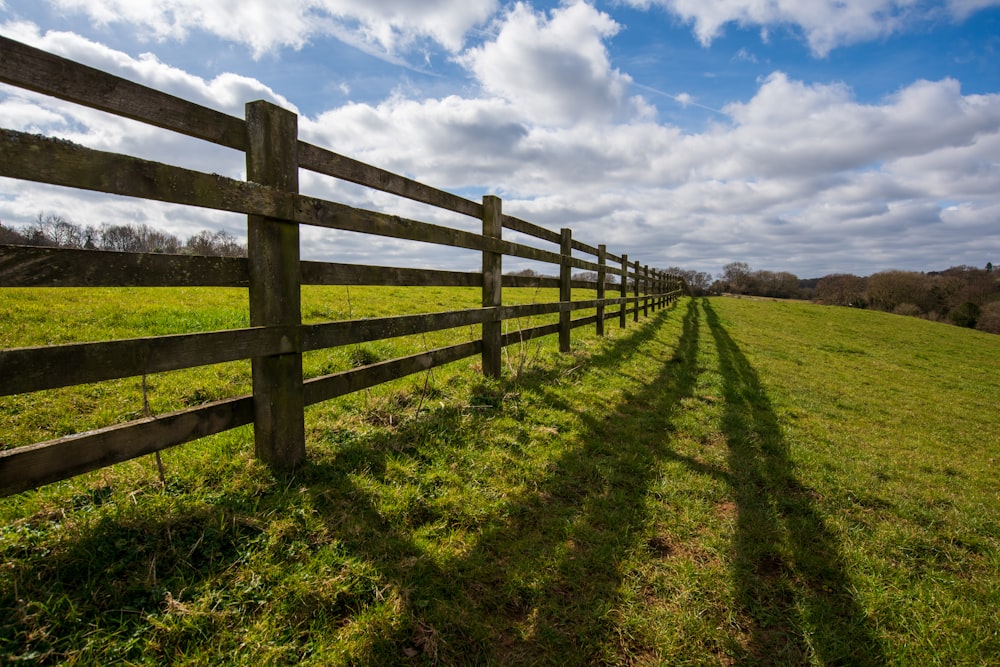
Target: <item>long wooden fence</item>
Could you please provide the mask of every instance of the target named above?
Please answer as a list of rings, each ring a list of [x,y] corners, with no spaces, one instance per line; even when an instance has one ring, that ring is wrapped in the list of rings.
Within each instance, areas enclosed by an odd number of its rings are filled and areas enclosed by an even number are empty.
[[[252,394],[62,438],[0,451],[0,495],[8,495],[241,426],[253,423],[256,455],[278,468],[293,467],[305,458],[304,407],[467,357],[481,355],[485,375],[500,376],[502,347],[541,336],[558,334],[561,351],[569,351],[571,329],[592,324],[602,336],[606,319],[617,319],[621,327],[680,296],[682,280],[576,239],[569,228],[556,232],[503,213],[501,199],[486,195],[480,204],[298,140],[296,115],[264,101],[249,102],[244,120],[0,37],[0,74],[1,82],[177,132],[246,153],[247,182],[85,147],[59,139],[0,128],[0,176],[93,191],[247,214],[248,255],[247,259],[7,246],[0,246],[0,287],[149,286],[237,286],[249,289],[250,328],[221,331],[0,350],[0,397],[251,358]],[[302,325],[301,285],[472,286],[482,288],[482,307],[465,310]],[[483,260],[480,273],[300,261],[300,224],[480,251]],[[302,355],[307,351],[480,324],[480,339],[319,377],[303,378]],[[306,169],[482,220],[481,234],[358,208],[298,193],[298,170]],[[559,288],[559,302],[503,306],[504,286]],[[558,265],[559,279],[502,275],[504,256]],[[558,313],[558,322],[504,335],[502,323],[509,319]],[[505,229],[545,243],[538,247],[503,239]],[[571,279],[574,268],[598,274],[594,283]],[[572,289],[596,290],[595,299],[572,300]],[[594,310],[593,316],[572,318],[573,310]]]

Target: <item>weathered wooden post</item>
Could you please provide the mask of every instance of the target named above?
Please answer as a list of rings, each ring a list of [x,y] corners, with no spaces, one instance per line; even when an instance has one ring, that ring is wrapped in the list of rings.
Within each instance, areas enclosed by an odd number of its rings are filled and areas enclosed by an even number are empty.
[[[633,321],[638,323],[640,315],[640,292],[641,274],[642,270],[638,259],[634,264],[634,289],[635,307],[633,313]]]
[[[621,305],[619,315],[619,322],[620,328],[626,328],[627,307],[628,285],[628,271],[629,263],[627,254],[622,254],[621,259],[621,268],[622,272],[620,286],[620,291]]]
[[[276,468],[287,469],[300,463],[305,456],[304,405],[301,350],[299,328],[301,324],[299,231],[297,223],[250,214],[248,222],[249,300],[251,326],[284,326],[294,352],[252,359],[252,376],[256,456]],[[297,115],[265,101],[256,101],[246,104],[246,122],[248,137],[246,158],[248,181],[281,190],[298,193]]]
[[[653,269],[653,289],[652,289],[654,296],[652,306],[654,312],[660,309],[662,305],[661,273],[658,269]]]
[[[605,283],[607,274],[606,270],[607,254],[606,245],[603,244],[598,247],[598,267],[597,300],[602,301],[606,298],[606,288]],[[605,306],[601,301],[597,307],[596,334],[602,338],[605,334],[604,320],[605,316]]]
[[[483,284],[482,289],[482,307],[493,309],[482,325],[482,367],[484,375],[498,379],[501,375],[501,361],[502,339],[501,323],[498,310],[502,303],[502,253],[483,250],[482,261]],[[500,198],[492,195],[485,195],[483,199],[483,213],[482,228],[484,237],[498,239],[502,238],[502,202]]]
[[[571,278],[572,268],[571,264],[572,244],[572,230],[568,228],[561,228],[560,251],[562,256],[560,267],[560,301],[565,305],[560,309],[559,328],[559,343],[561,352],[566,353],[570,351],[571,313],[568,306],[571,299]]]
[[[655,313],[657,309],[658,293],[657,270],[653,267],[649,272],[650,280],[649,284],[650,292],[650,310]]]
[[[643,316],[648,318],[649,312],[649,308],[651,289],[650,270],[648,265],[644,265],[643,270]]]

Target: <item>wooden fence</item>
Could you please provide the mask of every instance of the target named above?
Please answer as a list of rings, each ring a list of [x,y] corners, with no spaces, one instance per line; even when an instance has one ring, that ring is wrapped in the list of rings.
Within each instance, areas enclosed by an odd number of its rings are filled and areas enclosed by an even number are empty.
[[[503,213],[501,199],[486,195],[480,204],[298,140],[296,115],[264,101],[248,102],[243,120],[0,37],[0,81],[176,132],[246,153],[247,182],[132,157],[94,150],[59,139],[0,128],[0,176],[248,215],[248,259],[0,246],[0,287],[147,286],[237,286],[249,289],[250,328],[99,342],[0,350],[0,397],[251,358],[252,394],[62,438],[0,451],[0,495],[9,495],[240,426],[253,423],[256,455],[277,468],[292,468],[305,457],[304,407],[467,357],[481,355],[485,375],[500,376],[502,346],[556,333],[562,350],[569,351],[571,328],[593,324],[602,336],[606,319],[617,319],[620,326],[679,297],[681,280],[575,239],[568,228],[557,233]],[[302,325],[300,289],[302,285],[473,286],[482,288],[482,307],[468,310]],[[482,253],[481,273],[300,261],[300,224],[474,250]],[[479,324],[481,339],[319,377],[303,379],[302,356],[307,351]],[[482,234],[356,208],[298,193],[298,170],[307,169],[482,220]],[[510,286],[559,287],[559,302],[504,307],[501,290]],[[501,275],[504,255],[558,265],[560,278],[527,278]],[[504,320],[558,312],[559,322],[503,335]],[[551,249],[503,240],[504,228],[558,247]],[[596,290],[596,299],[570,301],[574,287]],[[573,269],[596,272],[597,282],[572,280]],[[615,297],[606,296],[610,276],[618,276]],[[572,310],[595,310],[594,316],[571,319]]]

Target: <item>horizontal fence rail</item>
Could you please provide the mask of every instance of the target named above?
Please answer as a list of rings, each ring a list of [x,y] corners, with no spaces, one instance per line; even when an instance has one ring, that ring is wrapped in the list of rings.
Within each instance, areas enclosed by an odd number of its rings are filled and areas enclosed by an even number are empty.
[[[480,356],[484,375],[500,377],[502,347],[557,334],[563,351],[569,351],[571,330],[592,325],[603,336],[606,321],[617,319],[620,327],[676,300],[685,288],[681,279],[575,239],[570,229],[554,231],[503,213],[501,199],[486,195],[481,204],[299,140],[296,115],[265,102],[247,103],[246,118],[237,118],[0,36],[0,82],[152,125],[245,153],[248,179],[243,181],[125,155],[100,151],[55,138],[0,128],[0,176],[84,190],[245,214],[247,218],[248,259],[14,246],[0,246],[0,287],[235,287],[249,290],[250,328],[0,350],[0,397],[234,361],[251,360],[253,393],[53,440],[0,451],[0,495],[12,494],[252,423],[257,456],[278,468],[294,468],[305,456],[304,407],[466,358]],[[301,285],[344,285],[470,287],[482,290],[482,307],[465,310],[307,324],[301,322]],[[482,254],[482,271],[469,272],[302,261],[299,257],[299,224],[477,251]],[[298,170],[305,169],[482,220],[481,234],[301,195],[298,191]],[[479,326],[481,338],[314,378],[303,378],[302,354],[346,345]],[[558,288],[558,302],[503,305],[504,287]],[[557,266],[559,277],[502,275],[504,256],[542,262]],[[503,334],[502,323],[542,315],[558,316],[559,321]],[[540,247],[503,239],[505,228],[551,247]],[[596,272],[597,281],[573,279],[573,269]],[[573,289],[596,291],[596,299],[573,300]],[[583,310],[596,312],[573,320],[572,313]]]

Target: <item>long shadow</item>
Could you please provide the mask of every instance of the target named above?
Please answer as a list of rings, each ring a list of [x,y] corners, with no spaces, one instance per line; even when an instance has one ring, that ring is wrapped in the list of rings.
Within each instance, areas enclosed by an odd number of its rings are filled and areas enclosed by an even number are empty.
[[[472,549],[443,563],[426,558],[409,531],[390,524],[379,515],[377,498],[360,488],[352,490],[353,521],[363,524],[356,538],[344,538],[352,552],[373,563],[400,590],[406,591],[406,611],[412,621],[376,640],[360,663],[385,662],[402,651],[451,664],[587,664],[600,661],[599,644],[594,637],[609,637],[614,629],[608,613],[619,599],[621,576],[617,565],[645,519],[644,499],[654,475],[670,408],[691,391],[694,381],[693,366],[697,344],[697,310],[689,303],[680,340],[670,360],[652,359],[649,364],[661,372],[647,379],[637,394],[624,396],[620,404],[600,411],[605,416],[597,419],[582,413],[586,426],[576,446],[547,465],[545,475],[505,501],[501,512],[474,527],[480,533]],[[676,308],[659,313],[641,326],[586,360],[586,372],[617,370],[654,338]],[[513,390],[538,392],[547,406],[564,411],[574,410],[547,389],[566,369],[522,376]],[[649,419],[644,438],[621,437],[621,419]],[[372,463],[369,451],[367,467],[377,479],[383,472],[379,463]],[[420,438],[404,429],[398,435],[399,442]],[[658,397],[656,411],[644,404],[654,392]],[[414,425],[420,429],[447,427],[448,416],[445,423]],[[329,470],[316,477],[329,483]],[[481,428],[490,428],[489,418],[482,418]]]
[[[722,424],[729,451],[727,476],[737,504],[734,575],[742,611],[749,620],[747,654],[741,659],[744,664],[807,664],[814,661],[828,665],[884,665],[888,663],[869,621],[853,595],[847,569],[836,540],[816,508],[809,491],[799,482],[776,415],[755,371],[722,324],[707,299],[702,305],[716,347],[724,386],[725,409]]]
[[[608,612],[618,599],[620,557],[645,519],[643,499],[652,480],[672,405],[691,392],[698,327],[697,309],[689,301],[680,341],[665,353],[668,359],[650,359],[650,367],[659,370],[616,406],[600,406],[601,419],[588,418],[577,447],[558,456],[523,489],[504,501],[499,511],[466,527],[479,536],[469,550],[443,562],[430,558],[418,534],[448,518],[430,504],[402,520],[385,515],[378,492],[358,482],[359,477],[390,485],[388,460],[399,455],[420,463],[478,443],[439,441],[427,445],[427,433],[468,432],[468,421],[481,430],[492,428],[490,414],[445,408],[409,421],[390,433],[368,436],[353,434],[329,456],[315,456],[293,475],[228,494],[190,514],[181,509],[135,520],[112,513],[93,523],[79,536],[63,539],[57,554],[11,569],[11,580],[0,587],[0,611],[10,611],[8,620],[0,621],[0,656],[34,655],[38,662],[56,662],[68,656],[90,655],[86,637],[99,628],[138,637],[154,633],[164,652],[189,650],[217,632],[215,614],[185,611],[181,595],[229,579],[239,582],[241,568],[273,540],[261,516],[291,517],[301,510],[301,493],[309,494],[312,506],[348,557],[373,565],[380,581],[398,591],[400,608],[393,621],[351,661],[357,664],[425,663],[466,664],[562,664],[566,661],[600,662],[595,639],[614,632]],[[612,373],[647,348],[678,310],[676,306],[659,312],[586,359],[564,358],[555,369],[528,373],[494,388],[498,393],[528,391],[556,400],[546,389],[571,374]],[[301,610],[295,618],[325,618],[335,626],[379,602],[378,585],[331,601],[316,597],[315,609]],[[150,623],[168,604],[187,616],[184,627],[168,636]],[[244,601],[235,593],[230,602],[248,625],[269,606]],[[646,437],[621,438],[620,419],[647,419]],[[306,656],[312,631],[308,624],[287,630]],[[133,642],[115,658],[139,661],[150,658],[140,642]],[[105,497],[81,498],[81,511],[99,508]],[[263,601],[275,593],[262,588],[252,594]],[[657,410],[642,406],[655,392]],[[41,640],[35,638],[48,627],[53,630]]]
[[[648,521],[645,498],[663,460],[678,460],[697,473],[721,479],[732,489],[737,511],[733,570],[741,616],[748,621],[741,664],[887,664],[883,652],[851,590],[837,544],[796,475],[776,417],[757,375],[707,301],[688,300],[683,315],[682,332],[675,344],[656,341],[667,320],[680,314],[677,307],[661,311],[585,360],[578,372],[588,381],[613,373],[655,344],[661,354],[648,360],[648,370],[615,405],[584,408],[568,404],[550,387],[581,362],[567,358],[558,369],[530,373],[491,389],[499,394],[533,391],[554,408],[571,413],[578,429],[577,446],[564,452],[488,517],[473,520],[466,528],[477,536],[467,550],[441,560],[427,556],[426,531],[452,518],[430,503],[403,518],[386,516],[378,491],[358,480],[391,485],[390,460],[401,456],[421,464],[480,444],[440,440],[428,445],[427,434],[492,428],[490,411],[436,410],[381,435],[347,437],[326,457],[314,457],[292,477],[189,516],[169,516],[134,527],[112,519],[96,525],[85,538],[71,543],[41,572],[18,574],[37,579],[38,596],[52,590],[85,613],[81,621],[110,620],[138,636],[149,630],[147,615],[157,613],[179,582],[193,590],[234,570],[271,537],[261,528],[260,513],[283,517],[299,510],[303,492],[347,557],[369,564],[399,596],[394,619],[351,660],[353,664],[587,664],[619,659],[596,652],[612,643],[616,630],[612,611],[620,599],[621,562]],[[674,452],[669,434],[683,398],[692,396],[699,371],[697,362],[702,323],[706,321],[717,349],[725,404],[722,425],[730,452],[725,470]],[[377,604],[380,594],[369,587],[353,597],[316,601],[316,616],[326,615],[335,627],[316,627],[317,637]],[[193,626],[176,644],[212,636],[211,615],[205,615],[205,626]],[[114,607],[96,597],[100,590],[124,587],[113,597]],[[96,562],[113,564],[106,572],[74,572]],[[49,661],[78,646],[55,642]],[[305,648],[310,640],[308,627],[293,632]],[[76,577],[90,582],[83,590],[73,585]],[[641,425],[623,434],[623,421]],[[529,444],[518,439],[509,456]],[[18,620],[17,635],[29,627]],[[122,656],[141,660],[141,651]]]

